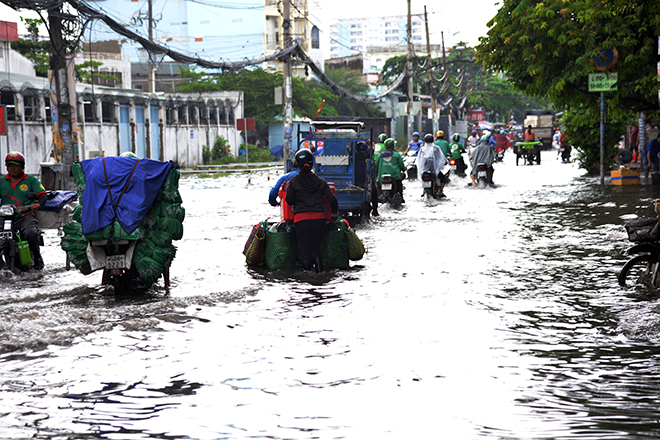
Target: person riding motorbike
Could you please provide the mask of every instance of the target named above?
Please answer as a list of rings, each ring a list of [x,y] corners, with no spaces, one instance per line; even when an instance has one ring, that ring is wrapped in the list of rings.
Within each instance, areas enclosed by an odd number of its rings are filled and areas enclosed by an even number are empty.
[[[533,142],[536,140],[536,136],[534,131],[532,130],[532,126],[530,125],[528,125],[528,127],[526,131],[524,133],[524,137],[526,142]]]
[[[442,171],[444,167],[448,162],[440,147],[434,143],[433,135],[429,134],[426,134],[424,139],[425,143],[418,155],[419,180],[422,180],[422,174],[426,171],[432,171],[436,178],[436,183],[440,189],[439,197],[446,197],[443,190],[448,179]]]
[[[303,269],[309,270],[314,266],[319,273],[323,270],[320,247],[324,235],[326,219],[324,197],[328,200],[332,214],[332,221],[336,220],[338,213],[338,200],[331,190],[326,180],[313,173],[312,170],[314,159],[312,152],[308,149],[302,149],[296,152],[294,159],[300,172],[290,180],[285,199],[287,203],[293,207],[294,221],[300,259]]]
[[[375,148],[374,161],[378,156],[379,154],[386,150],[384,143],[387,138],[387,134],[382,133],[378,135],[378,143],[375,144]]]
[[[396,188],[395,192],[398,192],[401,196],[402,203],[406,203],[403,197],[403,179],[405,176],[405,171],[406,169],[400,154],[394,150],[396,144],[394,139],[388,137],[384,143],[386,150],[380,154],[376,160],[375,167],[376,168],[377,180],[380,186],[381,178],[385,173],[391,175],[395,182]]]
[[[479,142],[479,137],[476,130],[472,130],[471,135],[467,138],[467,142],[468,146],[476,148]]]
[[[449,159],[455,161],[456,169],[456,174],[462,177],[465,177],[465,171],[467,167],[464,160],[462,155],[466,150],[460,142],[460,135],[456,132],[452,137],[452,141],[453,141],[450,145],[450,154]]]
[[[16,215],[14,219],[14,226],[22,239],[27,241],[34,258],[34,268],[41,271],[44,267],[44,263],[40,253],[40,234],[35,211],[40,209],[47,201],[46,190],[37,178],[24,172],[25,164],[25,158],[20,152],[11,152],[5,157],[5,162],[8,172],[4,179],[0,180],[1,205],[13,204],[19,207],[31,207],[28,211]],[[36,201],[28,200],[28,193],[34,193],[37,197]]]
[[[499,130],[501,131],[493,136],[493,137],[495,141],[496,145],[495,144],[496,153],[498,153],[505,150],[511,146],[511,144],[507,136],[506,135],[504,130]]]
[[[449,156],[450,148],[449,143],[445,140],[444,139],[444,131],[441,130],[436,133],[435,138],[435,145],[439,146],[444,156],[447,157]]]
[[[476,178],[478,165],[482,163],[486,165],[488,174],[487,181],[489,184],[493,184],[492,178],[494,170],[492,165],[495,160],[495,151],[490,145],[489,141],[490,133],[486,132],[482,137],[479,144],[472,154],[472,167],[470,175],[473,183],[477,182]]]
[[[419,138],[420,138],[420,136],[418,132],[414,132],[412,136],[412,140],[411,140],[403,154],[405,156],[409,151],[418,152],[421,147],[422,147],[423,143]]]

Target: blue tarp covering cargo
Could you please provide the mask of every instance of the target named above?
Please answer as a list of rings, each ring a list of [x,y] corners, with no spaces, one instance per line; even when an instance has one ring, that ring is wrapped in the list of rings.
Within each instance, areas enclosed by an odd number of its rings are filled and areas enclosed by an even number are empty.
[[[149,210],[171,169],[178,166],[172,162],[164,162],[148,159],[137,159],[125,157],[100,157],[80,162],[86,179],[86,184],[82,199],[83,210],[82,214],[83,234],[95,232],[111,224],[115,218],[124,230],[129,234],[135,230]]]

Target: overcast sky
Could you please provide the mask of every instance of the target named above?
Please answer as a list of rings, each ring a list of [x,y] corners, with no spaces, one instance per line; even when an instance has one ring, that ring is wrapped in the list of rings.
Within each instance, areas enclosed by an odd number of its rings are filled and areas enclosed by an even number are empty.
[[[447,0],[441,1],[411,0],[411,11],[413,15],[419,15],[423,18],[425,4],[429,15],[429,23],[430,39],[432,44],[441,44],[441,32],[444,32],[445,46],[450,47],[461,41],[467,42],[471,46],[477,45],[480,36],[485,36],[488,30],[487,24],[495,15],[499,7],[499,1],[491,0]],[[407,15],[407,1],[400,0],[392,1],[358,0],[309,0],[310,21],[322,29],[328,29],[331,19],[336,18],[357,18],[373,16]],[[17,12],[0,2],[0,16],[3,21],[14,21],[19,23],[19,35],[24,35],[26,31],[24,26],[20,22],[20,16],[35,18],[40,18],[34,11],[24,10]],[[325,38],[329,38],[328,32],[323,31]],[[42,34],[47,35],[44,28]],[[215,3],[217,0],[207,0]],[[324,55],[329,57],[329,51]],[[154,0],[158,2],[163,0]]]

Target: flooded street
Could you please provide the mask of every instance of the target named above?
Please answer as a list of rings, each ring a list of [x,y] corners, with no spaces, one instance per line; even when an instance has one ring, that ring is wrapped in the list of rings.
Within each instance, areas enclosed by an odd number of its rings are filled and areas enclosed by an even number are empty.
[[[495,189],[474,189],[456,177],[446,189],[448,200],[425,202],[419,182],[405,183],[406,204],[400,212],[382,206],[381,216],[355,229],[369,251],[361,261],[351,263],[351,268],[314,275],[297,271],[248,270],[241,252],[252,225],[269,217],[279,219],[279,210],[267,204],[267,194],[278,174],[256,173],[217,178],[183,177],[179,186],[186,210],[185,231],[172,267],[172,288],[164,289],[162,278],[148,296],[122,301],[100,286],[101,275],[65,270],[65,255],[53,230],[46,233],[46,272],[18,277],[0,273],[0,435],[2,439],[461,439],[639,439],[660,437],[660,316],[655,292],[620,288],[616,279],[629,244],[623,225],[631,219],[655,216],[651,206],[660,189],[643,186],[601,188],[598,178],[585,177],[576,165],[560,164],[554,151],[546,151],[540,166],[517,166],[511,152],[495,168]]]

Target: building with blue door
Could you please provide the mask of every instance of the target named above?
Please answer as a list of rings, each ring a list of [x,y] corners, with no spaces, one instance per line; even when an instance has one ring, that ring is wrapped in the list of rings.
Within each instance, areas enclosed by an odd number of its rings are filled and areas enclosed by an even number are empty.
[[[238,156],[240,144],[245,142],[236,128],[236,118],[243,118],[244,99],[242,91],[195,93],[148,94],[135,90],[128,90],[78,83],[76,87],[78,99],[78,119],[79,137],[82,142],[79,148],[80,161],[98,155],[114,156],[130,150],[140,157],[177,162],[183,168],[194,167],[201,163],[203,146],[213,146],[218,135],[224,137],[229,143],[232,154]],[[49,161],[53,145],[48,79],[44,78],[13,73],[0,72],[0,98],[7,111],[7,136],[0,136],[0,156],[4,157],[9,151],[21,151],[26,157],[26,173],[40,175],[41,163]]]

